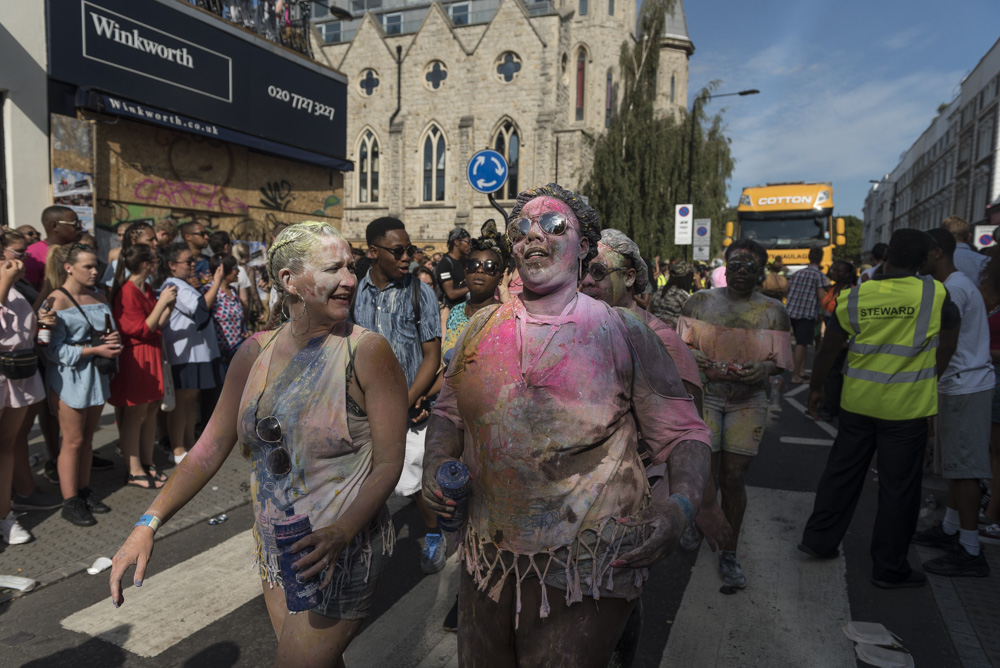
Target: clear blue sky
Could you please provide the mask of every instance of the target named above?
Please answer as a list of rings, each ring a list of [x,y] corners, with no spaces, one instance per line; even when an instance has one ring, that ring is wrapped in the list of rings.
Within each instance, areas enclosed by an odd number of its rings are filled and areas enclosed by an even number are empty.
[[[735,203],[742,187],[778,181],[832,181],[836,214],[861,216],[869,179],[880,179],[929,125],[940,103],[952,101],[962,79],[1000,37],[1000,0],[911,1],[833,0],[761,0],[753,2],[686,0],[685,5],[689,31],[696,50],[690,60],[689,104],[708,81],[719,80],[719,94],[757,87],[760,95],[709,100],[705,108],[710,114],[724,109],[736,165],[730,187],[730,200]]]

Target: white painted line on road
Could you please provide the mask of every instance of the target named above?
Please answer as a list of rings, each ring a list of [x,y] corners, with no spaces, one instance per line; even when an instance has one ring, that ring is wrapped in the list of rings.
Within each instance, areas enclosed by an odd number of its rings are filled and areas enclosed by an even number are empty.
[[[794,389],[784,392],[782,396],[785,397],[793,397],[803,392],[808,389],[809,385],[808,383],[802,383],[794,387]]]
[[[796,445],[807,445],[828,446],[832,446],[835,440],[831,439],[825,439],[805,438],[784,436],[779,439],[781,443]]]
[[[794,399],[789,399],[786,395],[785,399],[789,404],[808,418],[817,426],[834,438],[836,438],[838,432],[833,426],[822,420],[814,420],[809,416],[807,407]]]
[[[104,639],[142,657],[154,657],[194,633],[204,628],[262,594],[261,578],[251,567],[252,531],[247,530],[212,548],[166,570],[145,578],[142,589],[131,587],[126,592],[127,599],[122,608],[115,609],[107,598],[60,621],[64,628]]]
[[[345,661],[348,666],[377,666],[381,668],[393,668],[397,666],[413,666],[415,661],[427,659],[433,655],[439,659],[438,663],[428,665],[444,666],[450,652],[453,657],[457,650],[457,641],[452,640],[456,634],[443,630],[444,618],[457,598],[460,564],[452,554],[442,571],[425,577],[352,641],[345,653]],[[449,539],[454,539],[454,534],[449,534]]]
[[[703,544],[670,634],[660,666],[666,668],[681,666],[716,667],[743,666],[810,666],[816,668],[839,668],[856,665],[852,643],[845,639],[840,628],[851,619],[846,584],[846,568],[843,556],[829,561],[810,560],[795,549],[812,506],[815,494],[747,487],[748,504],[738,552],[749,583],[746,589],[727,596],[719,592],[722,583],[718,571],[718,556]]]

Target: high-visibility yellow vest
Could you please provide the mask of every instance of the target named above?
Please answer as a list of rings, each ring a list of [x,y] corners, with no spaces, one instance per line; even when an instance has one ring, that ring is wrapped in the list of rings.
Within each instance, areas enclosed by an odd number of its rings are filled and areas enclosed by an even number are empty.
[[[937,410],[936,350],[938,346],[942,307],[947,293],[943,284],[928,277],[909,277],[867,281],[850,290],[846,297],[842,294],[835,312],[841,327],[851,336],[850,340],[841,403],[844,410],[872,417],[890,420],[914,419],[935,415]]]

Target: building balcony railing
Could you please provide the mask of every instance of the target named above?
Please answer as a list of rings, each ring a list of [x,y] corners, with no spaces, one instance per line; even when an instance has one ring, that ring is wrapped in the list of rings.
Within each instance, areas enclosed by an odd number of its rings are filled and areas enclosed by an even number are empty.
[[[179,0],[196,6],[215,15],[232,24],[250,31],[268,40],[294,50],[312,59],[309,35],[311,28],[311,16],[312,4],[311,0]]]

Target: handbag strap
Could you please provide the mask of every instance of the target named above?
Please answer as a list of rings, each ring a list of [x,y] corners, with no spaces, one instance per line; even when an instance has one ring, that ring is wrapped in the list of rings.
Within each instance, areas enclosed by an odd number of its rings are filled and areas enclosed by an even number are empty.
[[[80,313],[90,330],[92,336],[97,333],[91,322],[82,308],[68,291],[65,288],[61,287],[59,289],[70,301]]]

